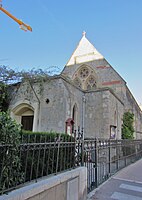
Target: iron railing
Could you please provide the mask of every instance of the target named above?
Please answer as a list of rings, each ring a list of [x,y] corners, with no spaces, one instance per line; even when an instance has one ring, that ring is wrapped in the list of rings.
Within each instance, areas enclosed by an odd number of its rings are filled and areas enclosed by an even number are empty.
[[[37,181],[41,177],[59,173],[69,169],[77,167],[77,159],[79,159],[77,155],[76,148],[78,143],[73,138],[68,141],[64,141],[59,137],[54,140],[44,141],[42,137],[41,142],[35,143],[21,143],[18,147],[17,152],[15,153],[13,145],[0,144],[0,195],[14,189],[14,188],[21,187],[25,183],[33,180]],[[16,157],[16,161],[12,161],[14,155]]]
[[[22,138],[21,143],[15,151],[15,147],[11,145],[5,144],[0,144],[0,194],[5,193],[15,188],[23,186],[23,184],[32,180],[37,181],[41,177],[59,173],[64,171],[70,169],[80,166],[87,166],[87,176],[88,192],[92,191],[95,188],[102,183],[119,170],[141,158],[142,158],[142,140],[115,140],[93,139],[87,139],[83,140],[83,131],[78,130],[68,142],[59,136],[54,139],[41,136],[42,137],[30,136],[34,138]]]
[[[113,140],[95,139],[91,139],[89,140],[85,140],[84,143],[84,164],[87,168],[88,174],[88,192],[92,191],[92,190],[105,181],[112,175],[121,169],[134,162],[141,158],[142,158],[142,140]]]

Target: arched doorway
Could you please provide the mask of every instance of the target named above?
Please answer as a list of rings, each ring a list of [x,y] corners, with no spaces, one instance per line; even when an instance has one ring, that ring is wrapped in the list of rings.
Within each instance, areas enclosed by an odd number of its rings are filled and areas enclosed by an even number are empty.
[[[34,116],[34,111],[33,107],[27,104],[23,104],[25,103],[21,104],[17,106],[15,106],[17,107],[13,109],[14,118],[18,123],[22,125],[22,129],[31,131],[33,130]]]

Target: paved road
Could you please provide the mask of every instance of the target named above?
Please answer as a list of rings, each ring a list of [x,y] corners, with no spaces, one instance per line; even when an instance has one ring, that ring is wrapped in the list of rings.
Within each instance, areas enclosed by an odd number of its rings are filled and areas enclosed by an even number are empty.
[[[87,199],[94,200],[142,200],[142,159],[135,163],[125,168],[120,171],[110,179],[99,187],[96,191],[92,192],[93,195],[89,198]]]

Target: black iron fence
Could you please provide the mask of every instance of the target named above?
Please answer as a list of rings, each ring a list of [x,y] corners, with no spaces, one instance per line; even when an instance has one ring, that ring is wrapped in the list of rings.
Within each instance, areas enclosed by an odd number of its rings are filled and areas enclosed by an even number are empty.
[[[87,139],[83,140],[83,131],[79,131],[74,133],[73,137],[66,141],[59,136],[58,137],[47,141],[46,137],[41,136],[40,138],[33,137],[32,143],[28,140],[22,139],[21,143],[15,151],[15,146],[4,144],[0,144],[0,194],[5,193],[15,188],[23,186],[24,183],[34,180],[36,181],[41,177],[59,173],[64,171],[70,169],[80,166],[87,166],[88,186],[88,192],[92,191],[95,188],[106,180],[112,175],[122,168],[141,158],[142,158],[142,140],[115,140],[93,139]]]
[[[92,191],[95,188],[106,180],[112,175],[121,169],[134,162],[141,158],[142,158],[142,140],[112,140],[94,139],[96,140],[90,139],[92,140],[85,140],[84,143],[84,165],[87,167],[88,171],[88,192]]]
[[[13,145],[0,144],[0,194],[2,194],[21,186],[25,183],[33,180],[37,181],[41,177],[59,173],[77,166],[76,163],[77,154],[75,150],[76,150],[76,143],[74,138],[70,138],[70,141],[65,141],[60,138],[60,136],[53,141],[53,139],[48,141],[43,141],[43,137],[41,135],[41,142],[35,143],[21,143],[16,151],[15,150]]]

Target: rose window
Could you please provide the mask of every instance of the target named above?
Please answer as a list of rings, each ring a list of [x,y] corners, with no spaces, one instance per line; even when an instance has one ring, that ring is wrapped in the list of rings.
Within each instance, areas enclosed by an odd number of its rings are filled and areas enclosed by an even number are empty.
[[[89,74],[89,71],[87,67],[85,67],[81,69],[79,73],[79,76],[83,79],[87,78]]]

